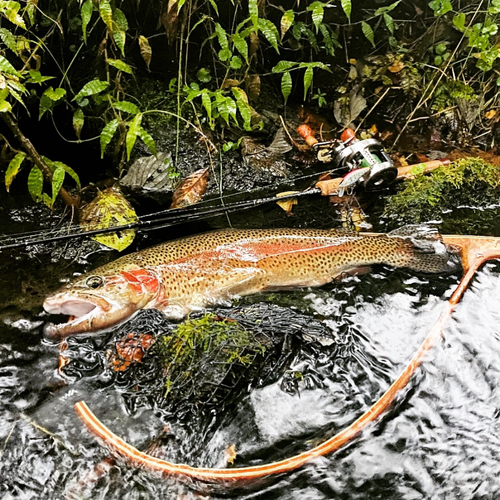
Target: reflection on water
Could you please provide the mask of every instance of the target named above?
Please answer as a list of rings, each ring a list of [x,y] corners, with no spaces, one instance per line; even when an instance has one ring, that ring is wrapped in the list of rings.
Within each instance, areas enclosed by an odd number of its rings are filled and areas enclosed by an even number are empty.
[[[91,368],[82,376],[63,379],[57,374],[58,346],[40,340],[44,313],[22,302],[23,288],[14,278],[19,271],[54,285],[58,278],[50,267],[41,267],[33,257],[23,256],[18,267],[3,263],[2,268],[13,283],[0,317],[0,497],[5,499],[60,498],[139,499],[159,498],[318,499],[360,499],[495,498],[500,487],[500,348],[499,265],[489,264],[482,269],[445,330],[444,340],[432,350],[410,387],[384,419],[368,429],[349,446],[335,454],[315,460],[295,472],[236,492],[194,491],[190,485],[128,466],[118,459],[114,459],[89,435],[74,413],[73,404],[82,399],[115,432],[139,448],[157,447],[165,458],[193,464],[223,466],[229,445],[236,445],[236,465],[255,464],[282,458],[314,446],[353,421],[387,389],[423,340],[459,279],[458,275],[435,277],[377,266],[372,273],[319,289],[262,295],[245,299],[238,306],[251,308],[258,304],[275,304],[267,310],[270,322],[275,311],[289,311],[290,329],[282,325],[274,334],[282,340],[275,343],[287,359],[271,377],[265,369],[240,389],[235,403],[216,408],[190,419],[176,420],[174,409],[159,405],[139,405],[133,410],[125,403],[123,386],[118,387],[105,365],[103,336],[79,342],[79,360]],[[66,273],[74,272],[69,261]]]

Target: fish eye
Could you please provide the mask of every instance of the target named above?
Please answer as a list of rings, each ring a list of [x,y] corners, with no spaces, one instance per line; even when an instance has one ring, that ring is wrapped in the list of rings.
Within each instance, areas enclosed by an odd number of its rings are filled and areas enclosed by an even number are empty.
[[[99,276],[90,276],[90,277],[86,279],[85,283],[89,288],[96,289],[102,286],[104,282],[103,278]]]

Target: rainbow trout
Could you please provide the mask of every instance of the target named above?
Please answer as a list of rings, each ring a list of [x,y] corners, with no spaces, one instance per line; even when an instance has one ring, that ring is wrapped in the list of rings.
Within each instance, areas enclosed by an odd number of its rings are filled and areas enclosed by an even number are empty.
[[[171,318],[181,318],[191,311],[227,301],[233,298],[266,290],[323,285],[344,273],[359,267],[378,263],[432,273],[448,271],[454,267],[456,262],[437,234],[426,227],[408,226],[387,234],[367,235],[336,230],[291,229],[239,230],[222,230],[172,241],[125,256],[82,276],[45,300],[44,307],[48,313],[70,315],[68,323],[46,325],[45,334],[52,338],[63,338],[69,335],[97,331],[117,324],[143,308],[157,308]]]

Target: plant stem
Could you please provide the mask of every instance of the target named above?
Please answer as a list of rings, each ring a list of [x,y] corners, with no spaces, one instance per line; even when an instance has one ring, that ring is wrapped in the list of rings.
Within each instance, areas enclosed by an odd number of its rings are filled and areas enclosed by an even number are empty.
[[[8,113],[0,113],[3,120],[12,132],[34,163],[42,172],[45,178],[52,181],[52,173],[50,169],[46,164],[36,149],[28,138],[23,134],[18,125],[16,120],[11,117]],[[70,194],[61,186],[59,193],[64,202],[69,206],[78,206],[79,202],[79,197],[74,197]]]

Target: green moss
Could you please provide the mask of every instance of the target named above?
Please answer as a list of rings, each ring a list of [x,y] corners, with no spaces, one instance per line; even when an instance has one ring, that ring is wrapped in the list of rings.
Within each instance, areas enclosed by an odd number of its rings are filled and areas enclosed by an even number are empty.
[[[403,221],[416,223],[424,221],[443,217],[443,213],[461,205],[474,206],[484,206],[493,202],[497,202],[500,191],[500,167],[490,164],[479,158],[472,157],[462,159],[454,162],[449,166],[436,169],[429,175],[419,175],[414,179],[403,183],[399,192],[389,198],[385,206],[384,215],[397,218],[399,222]]]
[[[178,326],[170,335],[163,336],[156,344],[157,353],[160,357],[164,372],[166,389],[165,396],[175,389],[191,384],[193,380],[200,379],[218,385],[233,365],[247,366],[251,364],[257,356],[264,355],[266,346],[256,339],[253,333],[246,330],[237,322],[233,320],[219,318],[215,314],[209,313],[199,318],[193,319],[189,318]]]

